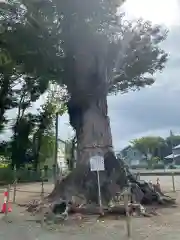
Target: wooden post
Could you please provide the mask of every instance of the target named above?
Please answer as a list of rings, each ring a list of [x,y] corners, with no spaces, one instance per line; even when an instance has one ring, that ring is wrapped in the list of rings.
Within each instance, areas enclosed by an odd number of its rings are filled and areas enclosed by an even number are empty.
[[[16,190],[17,184],[17,180],[16,167],[14,167],[14,178],[13,191],[13,203],[17,202],[16,201]]]
[[[131,238],[131,218],[129,213],[129,209],[128,202],[129,204],[130,195],[131,193],[130,188],[127,188],[124,193],[124,205],[126,213],[126,218],[127,234],[128,238]]]
[[[8,207],[10,195],[10,183],[7,188],[7,196],[6,203],[5,216],[5,221],[7,221],[8,211]]]
[[[102,204],[101,192],[100,179],[99,175],[99,171],[97,171],[97,175],[98,189],[98,196],[99,202],[100,214],[103,215],[104,215]]]
[[[173,188],[173,192],[176,192],[175,185],[174,172],[172,172],[172,182]]]
[[[140,181],[140,172],[138,172],[136,176],[136,180],[139,181]]]
[[[55,146],[54,161],[54,168],[55,166],[54,173],[54,184],[55,186],[58,176],[58,128],[59,130],[58,123],[59,115],[57,111],[56,113],[55,128],[55,136],[56,134],[55,142]]]
[[[56,182],[56,165],[54,163],[52,167],[53,169],[53,179],[55,185]]]
[[[44,180],[42,175],[41,189],[41,227],[44,227]]]
[[[44,180],[48,179],[48,165],[44,165]]]

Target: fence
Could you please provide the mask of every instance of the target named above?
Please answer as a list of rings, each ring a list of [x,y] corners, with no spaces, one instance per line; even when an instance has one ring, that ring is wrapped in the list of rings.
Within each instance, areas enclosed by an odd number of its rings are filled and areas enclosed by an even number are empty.
[[[4,185],[8,183],[10,184],[16,179],[17,179],[19,183],[37,182],[40,182],[41,180],[42,171],[41,170],[35,171],[27,168],[23,168],[16,171],[11,169],[11,168],[6,167],[8,168],[0,168],[0,185]],[[54,170],[53,169],[49,169],[45,170],[43,168],[43,173],[45,176],[45,180],[52,178],[54,174]]]

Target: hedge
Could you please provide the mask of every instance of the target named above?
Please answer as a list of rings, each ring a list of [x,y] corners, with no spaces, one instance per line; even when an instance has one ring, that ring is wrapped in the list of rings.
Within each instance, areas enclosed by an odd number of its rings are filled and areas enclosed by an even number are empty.
[[[16,177],[18,182],[20,183],[37,182],[41,181],[41,171],[36,171],[25,168],[21,169],[19,169],[16,173]],[[0,184],[2,185],[6,184],[10,184],[14,182],[15,177],[14,175],[14,171],[9,167],[3,167],[5,168],[0,167]],[[48,180],[48,176],[46,176],[44,180],[46,181]]]

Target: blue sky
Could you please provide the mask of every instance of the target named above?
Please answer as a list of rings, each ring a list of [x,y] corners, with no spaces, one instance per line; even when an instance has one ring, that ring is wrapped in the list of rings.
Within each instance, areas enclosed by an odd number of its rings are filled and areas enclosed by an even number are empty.
[[[108,98],[108,102],[109,114],[111,122],[113,141],[116,150],[119,150],[128,144],[129,141],[134,138],[146,135],[158,135],[165,136],[169,135],[170,128],[175,133],[180,133],[180,109],[179,105],[180,101],[180,56],[179,52],[180,48],[179,46],[180,40],[180,5],[177,0],[127,0],[125,6],[123,6],[128,18],[139,17],[149,20],[156,24],[163,24],[167,26],[169,30],[169,34],[167,40],[163,43],[163,47],[170,55],[169,60],[165,69],[161,74],[159,72],[157,75],[156,83],[150,88],[143,89],[137,92],[130,92],[124,95],[112,96]],[[59,136],[65,139],[71,136],[71,128],[67,125],[68,121],[68,116],[66,115],[60,118],[59,125],[60,125]]]
[[[169,135],[170,128],[175,133],[180,133],[180,109],[179,105],[180,101],[180,56],[179,52],[180,48],[179,46],[180,38],[180,0],[127,0],[123,7],[128,18],[137,18],[142,17],[145,19],[150,20],[154,23],[163,24],[167,26],[169,30],[169,34],[167,40],[163,43],[162,47],[169,53],[170,57],[166,67],[162,74],[158,73],[156,82],[152,87],[143,89],[137,92],[132,92],[122,95],[108,97],[108,105],[114,145],[116,150],[119,150],[126,146],[130,140],[140,136],[151,135],[158,135],[165,136]],[[59,137],[65,140],[71,137],[72,133],[72,130],[68,123],[69,121],[67,113],[59,119]],[[1,139],[11,135],[9,131],[7,133],[0,136]],[[15,115],[14,111],[7,114],[11,119]],[[33,107],[36,108],[37,105]]]

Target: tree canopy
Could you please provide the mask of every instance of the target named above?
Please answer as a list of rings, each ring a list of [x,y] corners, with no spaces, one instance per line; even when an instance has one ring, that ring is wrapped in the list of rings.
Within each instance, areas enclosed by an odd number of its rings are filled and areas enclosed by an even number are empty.
[[[117,10],[118,3],[116,0],[108,1],[83,1],[77,0],[73,2],[68,0],[64,2],[56,0],[51,1],[47,0],[28,1],[24,0],[22,6],[21,2],[13,1],[11,14],[5,14],[4,19],[0,21],[3,26],[7,26],[7,21],[10,26],[9,30],[2,33],[2,45],[9,53],[12,58],[16,60],[17,64],[20,64],[23,71],[30,74],[37,81],[45,86],[48,82],[44,80],[54,79],[60,83],[65,84],[71,97],[76,96],[76,98],[80,97],[95,96],[101,91],[115,92],[119,91],[124,92],[130,89],[136,89],[146,85],[150,85],[154,82],[153,75],[157,70],[162,70],[167,59],[167,55],[163,50],[159,48],[159,43],[166,39],[167,31],[159,26],[154,26],[149,22],[141,20],[130,22],[124,21],[122,15],[118,15]],[[82,95],[77,95],[78,91]],[[98,73],[98,77],[94,76]],[[92,81],[96,78],[96,82]]]

